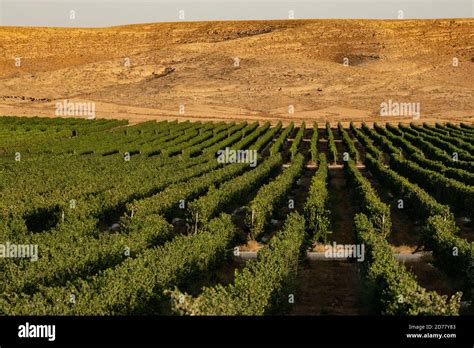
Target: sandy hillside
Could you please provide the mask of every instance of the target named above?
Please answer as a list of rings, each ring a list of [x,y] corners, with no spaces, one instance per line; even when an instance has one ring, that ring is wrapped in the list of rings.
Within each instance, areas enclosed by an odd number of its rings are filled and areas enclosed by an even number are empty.
[[[55,116],[55,103],[62,100],[96,102],[97,117],[128,118],[132,121],[166,117],[179,118],[277,120],[336,121],[340,120],[395,121],[400,119],[379,116],[380,104],[390,99],[397,102],[416,102],[421,104],[421,121],[474,121],[474,19],[460,20],[398,21],[324,20],[168,23],[92,29],[28,28],[0,27],[0,114]],[[21,67],[14,66],[16,57],[21,57]],[[459,59],[459,67],[453,67],[452,62],[455,57]],[[294,114],[288,114],[288,105],[294,105]],[[180,105],[185,105],[184,116],[179,113]],[[342,65],[344,57],[348,58],[349,66]],[[240,59],[240,67],[235,66],[235,58]],[[130,63],[129,67],[124,64],[127,57]]]

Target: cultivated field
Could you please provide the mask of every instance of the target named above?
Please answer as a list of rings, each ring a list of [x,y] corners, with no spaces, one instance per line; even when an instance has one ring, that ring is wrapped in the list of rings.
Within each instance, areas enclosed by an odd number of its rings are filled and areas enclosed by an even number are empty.
[[[128,315],[133,314],[180,315],[380,315],[445,315],[472,314],[474,278],[474,127],[471,123],[449,124],[395,124],[350,126],[334,123],[283,125],[279,123],[151,121],[132,126],[121,120],[85,120],[70,118],[35,118],[1,117],[0,122],[0,275],[0,313],[8,315]]]

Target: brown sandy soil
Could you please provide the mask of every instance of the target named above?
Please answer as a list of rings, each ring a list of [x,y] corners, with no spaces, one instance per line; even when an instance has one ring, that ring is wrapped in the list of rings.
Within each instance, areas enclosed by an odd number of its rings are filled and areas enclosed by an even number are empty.
[[[363,302],[364,295],[359,270],[359,264],[341,261],[309,261],[299,268],[298,275],[298,280],[300,285],[295,295],[295,302],[292,306],[290,313],[292,315],[366,315],[371,314]]]
[[[457,225],[460,229],[458,236],[467,240],[471,242],[474,242],[474,226],[472,223],[470,224],[463,219],[458,217],[459,218],[456,218]]]
[[[328,243],[335,242],[339,244],[354,244],[353,219],[355,214],[346,184],[343,166],[339,164],[335,165],[330,163],[328,167],[329,183],[328,181],[329,197],[329,209],[331,212],[331,230],[328,236]],[[328,147],[327,134],[326,130],[319,128],[317,149],[318,153],[325,153],[328,159]],[[322,251],[320,245],[315,245],[314,251]],[[342,144],[336,143],[339,151]],[[333,129],[335,137],[337,135]],[[317,127],[325,126],[324,124]]]
[[[331,223],[332,233],[328,234],[329,242],[335,242],[339,244],[353,244],[355,239],[353,226],[355,213],[344,173],[344,166],[341,161],[344,150],[344,146],[339,136],[339,130],[332,128],[338,154],[338,160],[340,164],[328,164],[329,174],[329,181],[328,185],[329,191],[329,209],[331,213]],[[325,129],[320,131],[320,140],[318,144],[318,152],[322,152],[326,154],[326,158],[329,158],[328,151],[329,144],[327,140],[327,133]]]
[[[354,242],[353,221],[355,213],[353,205],[349,195],[349,191],[346,185],[343,168],[330,168],[329,169],[329,209],[331,212],[331,223],[332,233],[328,234],[328,238],[330,243],[334,241],[339,244],[353,244]]]
[[[306,120],[309,127],[313,121],[392,121],[412,121],[412,118],[379,117],[380,103],[390,100],[421,103],[421,122],[448,121],[474,122],[474,19],[458,19],[454,20],[414,20],[392,21],[370,20],[310,20],[166,23],[90,29],[0,27],[0,115],[55,116],[55,103],[63,100],[96,102],[97,118],[128,118],[132,123],[149,119],[262,120]],[[185,115],[179,115],[179,105],[185,105]],[[459,67],[452,67],[452,59],[459,58]],[[288,105],[294,105],[295,114],[288,114]],[[14,66],[16,57],[21,57],[21,67]],[[349,58],[349,67],[341,64],[344,57]],[[234,58],[240,59],[240,67],[234,67]],[[130,67],[124,66],[125,57],[130,59]]]
[[[423,287],[430,291],[435,291],[441,295],[447,295],[451,296],[460,288],[459,284],[453,284],[453,280],[441,271],[435,267],[431,263],[424,261],[418,262],[408,262],[404,264],[416,277],[419,284]]]

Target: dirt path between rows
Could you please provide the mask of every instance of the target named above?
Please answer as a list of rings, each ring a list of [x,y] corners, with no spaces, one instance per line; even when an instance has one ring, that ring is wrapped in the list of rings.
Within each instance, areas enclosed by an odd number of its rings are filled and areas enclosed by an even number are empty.
[[[328,261],[307,261],[299,267],[297,278],[297,291],[295,297],[295,302],[290,312],[291,315],[357,315],[370,314],[370,310],[366,304],[359,263],[353,262],[332,260]],[[354,211],[349,198],[349,194],[344,176],[343,168],[339,165],[329,165],[329,187],[330,197],[329,208],[331,212],[331,232],[328,239],[330,243],[335,242],[339,244],[354,244],[353,221]],[[327,146],[325,130],[321,128],[318,145],[318,152],[327,153]]]
[[[364,303],[364,292],[359,271],[359,265],[357,262],[333,261],[310,261],[300,267],[298,275],[298,281],[300,285],[295,296],[295,302],[290,313],[292,315],[366,315],[371,314],[368,308]]]

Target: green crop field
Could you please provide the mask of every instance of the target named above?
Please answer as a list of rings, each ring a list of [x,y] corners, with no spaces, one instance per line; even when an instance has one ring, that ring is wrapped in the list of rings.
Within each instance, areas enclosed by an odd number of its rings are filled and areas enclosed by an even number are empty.
[[[126,121],[3,117],[0,121],[0,307],[1,315],[270,315],[275,314],[302,315],[461,315],[473,313],[474,263],[474,126],[469,124],[353,125],[346,129],[340,124],[289,125],[262,123],[147,122],[131,126]]]

